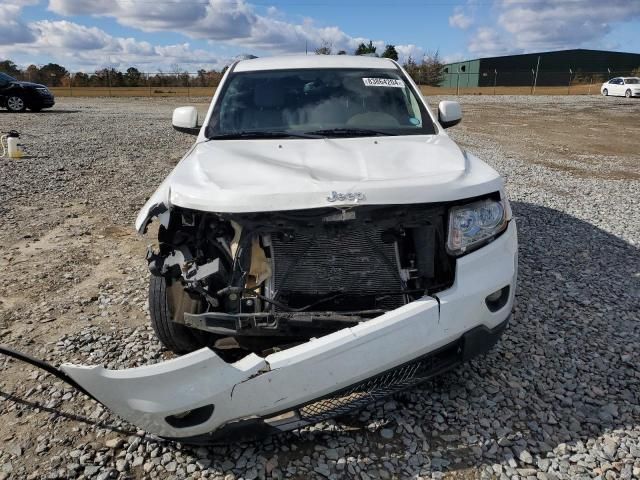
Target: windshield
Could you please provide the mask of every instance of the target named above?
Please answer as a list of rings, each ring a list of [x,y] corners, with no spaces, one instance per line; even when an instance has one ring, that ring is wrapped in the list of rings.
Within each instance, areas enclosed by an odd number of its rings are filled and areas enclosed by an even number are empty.
[[[225,83],[206,130],[207,138],[235,138],[239,136],[272,138],[276,135],[307,138],[388,135],[400,135],[435,134],[435,128],[423,104],[398,70],[392,69],[299,69],[232,73]]]
[[[5,85],[16,81],[16,79],[4,73],[0,72],[0,85]]]
[[[626,80],[625,78],[625,83],[628,84],[640,84],[640,78],[627,78]]]

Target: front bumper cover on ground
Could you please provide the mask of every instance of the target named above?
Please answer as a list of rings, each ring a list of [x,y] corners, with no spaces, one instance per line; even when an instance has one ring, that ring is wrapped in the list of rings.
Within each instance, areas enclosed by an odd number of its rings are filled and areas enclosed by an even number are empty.
[[[184,356],[154,365],[115,371],[96,366],[90,367],[63,365],[62,370],[92,396],[123,418],[151,433],[168,438],[192,441],[213,441],[220,434],[227,434],[250,425],[267,430],[287,430],[328,418],[397,390],[420,382],[455,365],[492,345],[503,329],[513,305],[517,265],[517,243],[515,225],[511,223],[506,232],[489,245],[458,259],[454,286],[434,297],[427,296],[370,320],[262,358],[252,354],[233,364],[226,363],[211,350],[205,348]],[[497,311],[490,310],[485,303],[486,296],[506,286],[510,287],[508,301]]]
[[[186,443],[207,445],[221,441],[236,441],[280,433],[313,424],[342,415],[399,391],[415,386],[447,371],[474,357],[490,350],[497,342],[509,323],[510,317],[492,330],[484,326],[477,327],[464,334],[459,340],[426,355],[325,397],[267,417],[253,417],[229,423],[213,432],[188,438],[179,438],[171,439]]]

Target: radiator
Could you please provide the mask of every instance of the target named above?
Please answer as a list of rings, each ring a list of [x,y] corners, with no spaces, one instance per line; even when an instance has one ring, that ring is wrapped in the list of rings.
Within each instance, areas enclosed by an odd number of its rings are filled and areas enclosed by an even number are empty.
[[[337,292],[347,292],[351,294],[375,294],[398,292],[402,289],[395,243],[386,244],[381,241],[382,229],[370,224],[357,223],[352,225],[327,226],[311,230],[302,230],[296,233],[293,239],[276,235],[272,235],[272,259],[273,289],[274,293],[293,292],[309,295],[325,295]],[[390,309],[404,304],[402,295],[396,295],[384,301]]]

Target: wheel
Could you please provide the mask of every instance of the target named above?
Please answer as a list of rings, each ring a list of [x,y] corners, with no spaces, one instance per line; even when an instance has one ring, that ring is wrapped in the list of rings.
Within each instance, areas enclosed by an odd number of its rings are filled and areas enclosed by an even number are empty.
[[[604,96],[608,96],[608,91],[605,87],[602,92]]]
[[[26,109],[26,105],[22,97],[15,95],[7,97],[7,109],[12,112],[24,112]]]
[[[625,93],[625,97],[627,98],[631,98],[632,94],[630,89],[627,89]]]
[[[42,109],[42,107],[29,107],[29,110],[32,112],[36,113],[41,111]]]
[[[204,347],[208,344],[205,332],[199,332],[177,323],[172,320],[176,315],[182,315],[186,313],[198,313],[202,308],[202,302],[193,299],[183,290],[182,285],[176,282],[169,286],[166,278],[152,275],[150,279],[149,290],[149,308],[152,327],[157,337],[166,348],[178,354],[184,354]]]

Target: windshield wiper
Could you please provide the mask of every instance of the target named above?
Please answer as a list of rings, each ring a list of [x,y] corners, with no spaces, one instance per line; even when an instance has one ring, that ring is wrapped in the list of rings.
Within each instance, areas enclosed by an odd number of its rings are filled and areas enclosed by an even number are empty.
[[[323,138],[323,136],[312,133],[308,133],[284,131],[246,131],[238,131],[219,134],[215,134],[209,137],[208,140],[221,140],[244,139],[256,139],[279,138],[299,138],[314,139]]]
[[[397,134],[376,130],[371,129],[353,128],[335,128],[331,129],[325,129],[313,131],[306,132],[304,133],[312,135],[331,136],[394,136]]]

